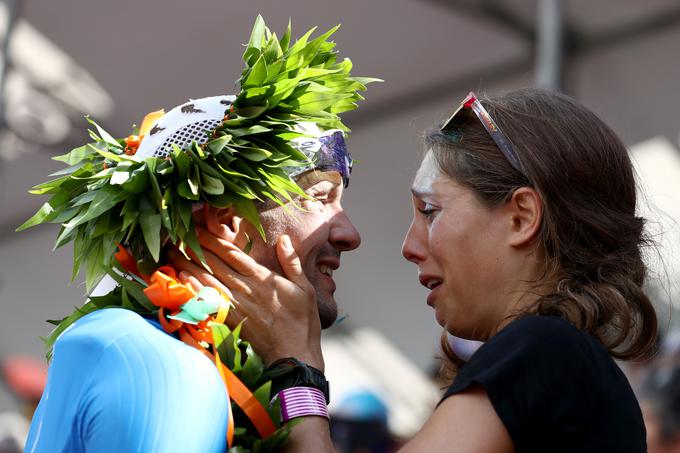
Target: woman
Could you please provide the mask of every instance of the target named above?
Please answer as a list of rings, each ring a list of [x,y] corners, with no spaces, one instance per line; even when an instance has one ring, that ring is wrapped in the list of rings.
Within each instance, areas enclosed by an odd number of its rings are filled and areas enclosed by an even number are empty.
[[[624,144],[598,117],[566,96],[538,90],[521,90],[480,102],[472,93],[443,127],[426,135],[427,151],[413,183],[414,218],[401,249],[405,258],[418,266],[420,283],[430,290],[426,303],[434,309],[437,322],[453,335],[486,342],[458,372],[434,413],[403,451],[512,452],[646,452],[644,426],[638,405],[627,382],[613,359],[637,359],[649,355],[656,333],[656,314],[642,288],[646,270],[639,250],[644,243],[643,220],[636,216],[636,192],[633,170]],[[309,351],[319,351],[313,308],[313,295],[285,238],[279,240],[278,254],[286,279],[273,276],[245,255],[226,247],[225,242],[202,234],[203,246],[231,266],[231,271],[215,275],[231,289],[237,304],[232,323],[247,315],[246,330],[256,349],[269,361],[288,356],[309,357]],[[330,450],[330,440],[320,439],[315,427],[326,422],[321,417],[305,417],[303,423],[294,429],[292,449]],[[444,347],[452,366],[462,363],[448,348]],[[184,280],[198,286],[198,280],[185,274]]]

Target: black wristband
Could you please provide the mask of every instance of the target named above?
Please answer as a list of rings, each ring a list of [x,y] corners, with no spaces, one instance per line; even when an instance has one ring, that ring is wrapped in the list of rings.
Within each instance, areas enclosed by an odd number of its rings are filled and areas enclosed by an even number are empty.
[[[287,357],[275,361],[266,368],[265,373],[265,377],[272,380],[271,393],[275,395],[282,390],[293,387],[309,387],[318,389],[323,393],[327,404],[330,402],[330,397],[329,384],[323,372],[316,368],[292,357]]]

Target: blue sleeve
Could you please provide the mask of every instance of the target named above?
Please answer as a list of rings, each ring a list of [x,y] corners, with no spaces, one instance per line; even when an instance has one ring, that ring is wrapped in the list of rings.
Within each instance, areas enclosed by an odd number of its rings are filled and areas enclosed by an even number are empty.
[[[226,448],[226,434],[228,403],[225,390],[215,366],[201,353],[160,331],[134,313],[119,309],[107,309],[88,315],[62,335],[55,346],[53,360],[48,375],[48,384],[33,421],[26,448],[26,452],[177,452],[224,452]]]

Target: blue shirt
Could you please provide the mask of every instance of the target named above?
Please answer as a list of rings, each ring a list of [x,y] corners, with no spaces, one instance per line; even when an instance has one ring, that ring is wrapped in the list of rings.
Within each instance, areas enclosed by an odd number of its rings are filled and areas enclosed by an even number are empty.
[[[112,308],[97,311],[83,317],[61,335],[55,343],[46,387],[33,419],[25,452],[98,452],[162,452],[209,453],[226,451],[226,438],[228,403],[225,387],[214,364],[200,352],[164,332],[158,325],[129,310]]]

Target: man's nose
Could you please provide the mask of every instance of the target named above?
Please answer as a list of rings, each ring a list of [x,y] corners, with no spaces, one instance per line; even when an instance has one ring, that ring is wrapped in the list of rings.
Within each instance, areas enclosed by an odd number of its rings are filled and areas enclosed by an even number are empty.
[[[358,248],[361,242],[361,236],[347,215],[344,211],[337,212],[331,220],[330,241],[334,246],[337,249],[341,251],[349,251]]]

